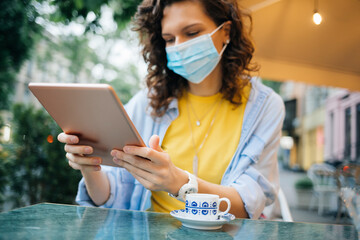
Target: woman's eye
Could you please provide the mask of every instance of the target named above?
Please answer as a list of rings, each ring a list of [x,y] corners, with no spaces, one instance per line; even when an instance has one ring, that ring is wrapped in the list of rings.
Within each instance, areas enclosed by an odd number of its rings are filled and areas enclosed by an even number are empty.
[[[198,31],[194,32],[190,32],[186,34],[189,36],[195,36],[200,32]]]
[[[163,40],[167,43],[173,43],[174,41],[174,39],[172,38],[170,39],[165,39]]]

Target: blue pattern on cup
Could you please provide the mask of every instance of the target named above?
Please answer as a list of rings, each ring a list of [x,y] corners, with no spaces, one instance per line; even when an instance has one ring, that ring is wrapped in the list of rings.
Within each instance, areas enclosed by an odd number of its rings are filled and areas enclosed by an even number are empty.
[[[203,202],[201,206],[203,207],[201,208],[208,208],[209,207],[209,203],[207,202]]]
[[[217,213],[217,203],[215,202],[211,202],[203,201],[205,202],[200,202],[192,201],[189,205],[189,201],[186,201],[185,208],[186,213],[190,213],[193,215],[205,215],[203,216],[210,215],[216,215]]]
[[[203,210],[201,211],[202,215],[208,215],[209,211],[207,210]]]

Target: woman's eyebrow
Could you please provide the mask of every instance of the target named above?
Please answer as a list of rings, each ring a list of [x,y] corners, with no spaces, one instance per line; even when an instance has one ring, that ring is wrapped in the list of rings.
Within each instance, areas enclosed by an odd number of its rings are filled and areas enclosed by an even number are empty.
[[[182,33],[183,32],[187,30],[192,27],[197,26],[197,25],[202,26],[202,24],[200,23],[196,23],[188,25],[181,29]],[[162,36],[172,36],[172,34],[168,33],[164,32],[166,33],[162,33]]]
[[[199,25],[201,26],[203,24],[199,23],[195,23],[184,27],[182,30],[183,31],[185,31],[189,28]]]

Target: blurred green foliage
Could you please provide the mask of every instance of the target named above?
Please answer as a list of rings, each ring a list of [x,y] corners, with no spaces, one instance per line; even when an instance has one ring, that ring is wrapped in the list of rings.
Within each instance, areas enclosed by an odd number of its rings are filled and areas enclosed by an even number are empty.
[[[1,0],[0,3],[0,110],[9,109],[11,105],[11,99],[10,97],[14,90],[16,75],[24,61],[28,58],[32,49],[34,42],[33,36],[41,31],[41,27],[35,23],[35,19],[38,15],[30,0]],[[10,183],[8,176],[9,171],[12,169],[10,158],[11,148],[11,144],[5,149],[4,145],[0,145],[0,204],[4,201],[5,197],[4,194],[7,184]],[[0,128],[4,125],[3,120],[0,115]]]
[[[95,35],[100,33],[95,30],[102,27],[99,22],[102,13],[101,8],[105,5],[109,6],[114,12],[113,16],[118,28],[118,32],[103,38],[121,38],[120,32],[129,22],[141,0],[0,0],[0,109],[10,109],[12,104],[11,99],[17,75],[23,63],[31,57],[37,61],[37,67],[42,71],[46,72],[46,64],[53,61],[54,52],[60,52],[70,63],[68,71],[73,74],[75,83],[80,71],[91,71],[91,67],[86,67],[87,61],[96,64],[102,64],[105,68],[116,72],[117,76],[109,83],[105,79],[99,80],[112,85],[122,101],[126,103],[137,90],[139,77],[136,66],[130,66],[123,70],[117,69],[105,59],[100,59],[88,46],[88,33]],[[43,110],[38,110],[31,106],[17,104],[12,107],[12,140],[6,144],[0,142],[0,205],[7,198],[13,203],[13,207],[17,207],[42,202],[74,203],[78,183],[81,176],[80,172],[71,169],[68,165],[62,143],[57,142],[56,137],[61,130],[48,114]],[[60,36],[55,42],[48,37],[41,25],[36,22],[37,17],[55,23],[69,24],[73,21],[86,25],[86,33],[81,36]],[[55,11],[50,14],[39,10],[44,2],[55,7]],[[45,41],[48,49],[43,53],[35,48],[40,41]],[[89,13],[94,13],[95,17],[91,22],[84,21]],[[51,144],[47,140],[47,136],[52,136],[54,140]],[[4,123],[0,115],[0,130]]]
[[[10,106],[10,101],[9,97],[13,91],[14,87],[15,79],[16,74],[19,70],[24,61],[28,58],[34,43],[34,35],[40,33],[41,27],[35,23],[35,20],[38,15],[37,11],[31,3],[31,0],[1,0],[0,3],[0,109],[8,109]]]
[[[1,205],[4,201],[5,199],[5,195],[6,185],[7,187],[9,182],[8,173],[10,165],[9,156],[9,151],[4,149],[4,148],[1,144],[0,147],[0,203]],[[11,148],[8,145],[7,149]],[[1,211],[1,207],[0,209]]]
[[[129,65],[128,68],[120,70],[118,74],[117,78],[109,82],[110,81],[103,80],[105,79],[100,80],[100,83],[105,83],[111,85],[114,89],[117,95],[120,99],[123,104],[126,104],[137,91],[139,91],[139,87],[138,85],[140,78],[135,65]]]
[[[76,195],[77,185],[81,177],[81,173],[70,168],[64,154],[64,146],[55,139],[61,130],[49,115],[42,109],[37,110],[32,106],[28,106],[21,104],[16,104],[13,108],[13,132],[12,134],[13,144],[6,147],[0,153],[2,157],[3,161],[0,165],[0,171],[6,172],[7,179],[5,180],[8,184],[10,190],[9,197],[14,207],[19,207],[28,204],[33,204],[41,202],[74,203],[74,196]]]
[[[262,83],[265,85],[273,89],[276,93],[280,94],[280,90],[282,83],[283,82],[268,80],[269,79],[264,79],[263,78]]]
[[[114,13],[114,19],[120,28],[124,28],[136,11],[137,6],[142,0],[47,0],[1,0],[0,3],[0,110],[10,108],[10,98],[14,88],[16,75],[20,69],[24,61],[28,59],[36,41],[40,38],[42,27],[36,23],[36,18],[40,16],[53,22],[60,22],[68,25],[72,21],[77,21],[80,17],[86,19],[87,15],[91,12],[95,14],[95,19],[86,25],[86,31],[95,31],[95,29],[100,27],[99,22],[101,15],[101,7],[107,5],[113,9]],[[57,9],[47,17],[48,13],[39,13],[35,6],[46,2]],[[80,66],[75,63],[80,63],[82,61],[77,61],[72,65],[71,70],[75,73]],[[81,52],[72,51],[73,56],[69,57],[81,59],[81,55],[73,55]],[[79,47],[82,45],[78,44],[75,46]],[[72,39],[75,41],[79,39]]]
[[[312,189],[313,187],[313,183],[311,179],[307,177],[302,178],[298,179],[295,183],[295,188],[298,189]]]
[[[99,20],[101,16],[101,8],[103,5],[107,5],[113,9],[114,13],[114,19],[117,23],[120,28],[125,26],[131,19],[131,17],[135,14],[137,7],[141,2],[142,0],[81,0],[55,0],[50,3],[57,6],[58,10],[50,16],[50,19],[55,22],[59,22],[68,23],[77,19],[80,17],[85,19],[90,11],[95,14],[95,19],[90,22],[86,27],[87,30],[93,30],[100,26],[99,24]]]

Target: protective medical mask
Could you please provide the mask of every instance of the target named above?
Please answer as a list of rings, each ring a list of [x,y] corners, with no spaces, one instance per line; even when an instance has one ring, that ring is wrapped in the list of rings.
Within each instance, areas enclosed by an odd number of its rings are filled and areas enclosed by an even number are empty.
[[[221,28],[224,24],[223,22],[219,27],[209,34],[205,34],[177,45],[166,48],[167,58],[167,67],[171,70],[180,75],[189,81],[197,84],[203,81],[214,69],[217,65],[221,59],[221,57],[229,42],[228,41],[219,54],[212,40],[211,36]]]

